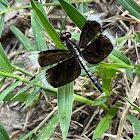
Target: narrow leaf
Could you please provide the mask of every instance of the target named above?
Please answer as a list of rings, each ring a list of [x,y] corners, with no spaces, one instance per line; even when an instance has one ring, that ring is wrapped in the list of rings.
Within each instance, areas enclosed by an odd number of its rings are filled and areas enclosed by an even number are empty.
[[[111,79],[102,79],[103,85],[102,87],[105,92],[108,97],[111,92],[110,88],[111,86]]]
[[[4,70],[10,73],[14,72],[13,71],[13,67],[12,67],[10,62],[5,53],[1,44],[0,42],[0,65],[3,69]]]
[[[23,92],[27,90],[40,80],[40,77],[38,75],[36,78],[31,81],[30,82],[28,85],[23,88],[18,92],[17,93],[11,100],[15,98],[17,96]]]
[[[0,122],[0,135],[4,137],[2,138],[6,138],[4,139],[6,140],[10,140],[9,136],[6,130],[2,125]],[[1,139],[1,140],[5,140],[3,139]]]
[[[49,140],[51,136],[59,122],[59,118],[57,112],[49,122],[47,125],[42,131],[39,135],[37,140]]]
[[[21,94],[15,97],[12,101],[15,101],[24,102],[29,95],[28,93],[21,93]],[[10,93],[6,95],[3,101],[11,101],[11,97],[12,98],[17,94],[15,93]]]
[[[116,104],[117,107],[114,107],[110,108],[110,109],[107,113],[107,114],[100,122],[94,132],[93,139],[96,139],[100,137],[108,128],[110,124],[113,117],[117,114],[118,108],[120,105],[121,104]]]
[[[31,13],[31,23],[34,35],[37,49],[37,51],[42,51],[47,49],[46,46],[46,41],[44,35],[44,33],[42,27],[38,22],[35,17],[35,15],[33,11]]]
[[[133,79],[133,71],[132,73],[133,69],[125,69],[127,75],[132,81]]]
[[[10,6],[9,5],[8,1],[6,0],[1,0],[0,3],[2,4],[6,7]]]
[[[61,5],[67,14],[73,22],[77,25],[80,30],[82,30],[83,27],[86,21],[85,17],[78,11],[75,7],[63,0],[58,0],[61,4]]]
[[[128,114],[129,118],[129,119],[131,123],[135,129],[135,130],[139,135],[140,133],[140,121],[134,116],[129,112]]]
[[[60,38],[56,31],[55,30],[46,17],[39,8],[38,6],[37,8],[36,2],[35,4],[34,0],[31,0],[31,4],[34,11],[35,11],[39,18],[43,26],[47,32],[48,34],[55,43],[57,45],[58,45],[59,48],[64,49],[65,49],[65,48],[61,42],[60,43]]]
[[[137,110],[140,114],[140,108],[130,100],[127,98],[125,99]]]
[[[14,0],[17,2],[21,3],[23,1],[21,0]]]
[[[108,68],[117,69],[123,68],[124,69],[133,69],[135,67],[132,65],[128,65],[124,63],[112,63],[112,64],[101,62],[100,65]]]
[[[113,49],[112,53],[107,57],[117,63],[125,63],[129,65],[131,65],[131,63],[129,59],[122,53],[118,51],[115,49]]]
[[[0,97],[0,102],[3,101],[3,100],[7,94],[17,87],[19,85],[20,81],[17,81],[10,86],[5,89],[5,90],[1,92]]]
[[[136,31],[138,32],[135,32],[136,36],[134,39],[136,42],[140,43],[140,31]]]
[[[0,132],[0,139],[2,140],[6,140],[2,134]]]
[[[134,16],[139,19],[140,19],[140,6],[133,0],[116,0],[126,9]]]
[[[101,98],[95,100],[93,104],[94,106],[98,106],[103,104],[107,101],[107,97],[106,96],[102,96]]]
[[[33,102],[37,95],[40,89],[39,87],[35,87],[34,89],[29,95],[24,102],[24,104],[26,104],[24,108],[26,108]]]
[[[4,24],[5,16],[5,14],[2,14],[0,21],[0,39],[1,37],[1,36]]]
[[[2,11],[6,10],[9,5],[10,4],[6,1],[8,0],[0,0],[0,11]]]
[[[9,27],[10,29],[13,33],[18,39],[23,46],[27,51],[36,51],[36,48],[29,40],[18,28],[13,25],[10,25]]]
[[[64,86],[58,88],[58,94],[57,92],[58,100],[58,109],[60,124],[62,132],[63,139],[66,140],[67,135],[71,119],[72,110],[73,98],[73,93],[74,91],[73,86],[73,82],[71,82],[71,83]]]

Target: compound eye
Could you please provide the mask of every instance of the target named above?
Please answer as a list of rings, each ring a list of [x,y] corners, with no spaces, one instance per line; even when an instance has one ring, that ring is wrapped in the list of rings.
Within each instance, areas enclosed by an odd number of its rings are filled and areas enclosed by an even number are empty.
[[[62,33],[60,37],[61,41],[65,41],[66,40],[66,36],[65,32],[63,33]]]
[[[66,38],[71,38],[71,33],[69,32],[65,32],[66,36]]]
[[[60,37],[61,41],[65,41],[66,39],[71,38],[71,33],[69,32],[65,32],[63,33],[62,33]]]

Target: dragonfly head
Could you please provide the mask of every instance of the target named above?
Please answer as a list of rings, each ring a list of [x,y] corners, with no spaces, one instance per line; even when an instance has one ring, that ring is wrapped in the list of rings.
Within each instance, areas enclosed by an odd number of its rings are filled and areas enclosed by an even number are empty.
[[[63,33],[62,33],[60,37],[61,41],[65,41],[70,38],[71,38],[71,33],[69,32],[65,32]]]

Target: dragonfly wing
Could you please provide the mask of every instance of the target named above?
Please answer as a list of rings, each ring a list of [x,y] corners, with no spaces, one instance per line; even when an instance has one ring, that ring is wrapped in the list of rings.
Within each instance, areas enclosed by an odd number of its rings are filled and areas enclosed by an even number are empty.
[[[106,35],[102,34],[101,33],[97,39],[92,42],[87,46],[86,47],[82,52],[82,54],[84,58],[87,62],[92,64],[96,64],[100,62],[106,58],[111,52],[113,50],[113,46],[111,41]]]
[[[79,64],[77,60],[73,57],[69,59],[60,63],[57,65],[47,70],[46,71],[47,74],[46,75],[47,80],[52,86],[56,88],[67,84],[71,82],[77,78],[80,74],[81,73],[81,69]]]
[[[38,60],[39,64],[41,67],[45,67],[59,62],[71,57],[72,57],[72,54],[68,53],[70,52],[66,50],[45,50],[47,51],[42,51],[39,53]]]
[[[80,38],[79,47],[81,48],[85,48],[86,46],[96,35],[97,34],[100,32],[101,28],[101,19],[95,15],[91,15],[89,16],[88,16],[87,20],[82,30]]]

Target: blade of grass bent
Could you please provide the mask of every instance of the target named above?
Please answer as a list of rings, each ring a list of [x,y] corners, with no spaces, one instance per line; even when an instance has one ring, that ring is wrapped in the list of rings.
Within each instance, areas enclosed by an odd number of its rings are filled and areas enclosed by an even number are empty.
[[[58,44],[58,47],[62,49],[66,49],[63,45],[60,40],[60,38],[56,31],[55,30],[46,17],[39,8],[40,7],[37,7],[36,3],[32,0],[30,0],[31,2],[32,7],[34,11],[35,11],[39,18],[43,26],[47,32],[48,34],[55,43],[57,46]]]

